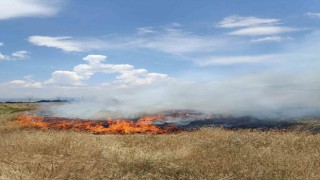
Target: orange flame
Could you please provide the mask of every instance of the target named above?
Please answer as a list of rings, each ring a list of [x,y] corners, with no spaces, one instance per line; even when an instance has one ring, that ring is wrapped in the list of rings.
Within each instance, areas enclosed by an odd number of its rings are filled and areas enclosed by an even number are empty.
[[[176,130],[174,127],[162,128],[155,126],[152,122],[156,120],[163,120],[164,116],[159,115],[151,116],[146,116],[140,117],[137,121],[127,120],[118,120],[108,119],[103,121],[95,120],[68,119],[53,117],[45,117],[33,116],[21,115],[16,122],[24,126],[31,127],[46,129],[72,130],[77,131],[84,131],[91,132],[97,134],[130,134],[139,133],[162,134],[167,133]]]

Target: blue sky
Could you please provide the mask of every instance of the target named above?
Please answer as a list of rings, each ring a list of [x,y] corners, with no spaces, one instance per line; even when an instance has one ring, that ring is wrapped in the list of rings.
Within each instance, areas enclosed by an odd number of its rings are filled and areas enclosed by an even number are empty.
[[[296,85],[292,89],[304,87],[314,88],[314,82],[318,82],[318,75],[305,73],[315,71],[319,64],[318,58],[320,54],[318,50],[320,37],[320,2],[316,0],[271,0],[267,1],[247,0],[200,0],[104,0],[55,0],[51,1],[33,0],[0,0],[0,90],[2,98],[14,97],[37,96],[44,97],[69,95],[77,91],[76,95],[88,94],[88,88],[100,89],[123,88],[130,89],[158,84],[191,82],[208,84],[218,82],[243,81],[249,77],[262,77],[249,82],[256,85],[262,82],[269,87],[278,86],[287,83]],[[290,80],[286,79],[279,81],[265,81],[265,76],[276,74],[281,78],[290,76]],[[305,85],[306,79],[313,84]],[[295,82],[301,77],[301,82]],[[297,79],[296,74],[302,75]]]

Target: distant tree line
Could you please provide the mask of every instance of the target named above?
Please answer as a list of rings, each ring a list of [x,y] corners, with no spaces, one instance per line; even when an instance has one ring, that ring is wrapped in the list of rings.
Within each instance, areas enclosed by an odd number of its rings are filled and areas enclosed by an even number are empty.
[[[46,100],[30,101],[6,101],[2,103],[49,103],[64,102],[70,102],[75,100],[66,100],[56,99],[54,100]]]

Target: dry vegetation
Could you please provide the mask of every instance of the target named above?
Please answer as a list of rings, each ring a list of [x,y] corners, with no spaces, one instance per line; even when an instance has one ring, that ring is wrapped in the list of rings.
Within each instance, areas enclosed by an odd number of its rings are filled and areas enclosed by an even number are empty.
[[[216,128],[205,128],[198,131],[167,135],[96,135],[67,131],[51,131],[22,128],[13,122],[18,112],[34,108],[34,105],[23,104],[17,105],[11,104],[9,105],[0,105],[0,179],[320,179],[320,135],[294,131],[290,132],[270,131],[266,132],[243,130],[233,131]]]

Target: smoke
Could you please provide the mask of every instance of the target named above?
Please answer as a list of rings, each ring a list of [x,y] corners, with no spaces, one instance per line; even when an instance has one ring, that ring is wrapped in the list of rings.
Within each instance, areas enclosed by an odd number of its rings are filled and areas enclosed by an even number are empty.
[[[210,114],[232,115],[237,117],[244,116],[250,116],[261,119],[285,119],[320,115],[320,74],[315,66],[313,70],[303,71],[294,73],[290,72],[270,72],[224,79],[215,81],[202,82],[180,81],[173,79],[163,82],[159,84],[132,88],[127,88],[91,89],[83,89],[79,93],[89,98],[83,101],[54,105],[49,107],[51,113],[56,116],[75,118],[89,118],[96,119],[109,117],[116,118],[128,118],[135,117],[142,114],[157,113],[164,111],[171,110],[191,109]],[[45,108],[48,109],[47,104]]]
[[[116,87],[114,82],[102,87],[88,86],[81,86],[80,82],[79,86],[65,87],[45,87],[38,89],[26,91],[35,95],[44,93],[48,96],[85,97],[83,101],[54,105],[44,105],[44,109],[49,109],[51,114],[57,116],[75,118],[99,118],[112,117],[116,118],[125,117],[134,117],[146,113],[156,113],[169,110],[191,109],[210,114],[232,115],[237,117],[244,116],[250,116],[261,119],[278,119],[278,120],[320,115],[320,69],[318,48],[320,40],[320,32],[316,31],[303,38],[295,43],[289,42],[279,51],[283,53],[271,57],[275,59],[271,62],[252,62],[236,66],[237,70],[244,68],[242,74],[229,71],[219,78],[210,73],[201,75],[205,67],[201,67],[199,71],[184,74],[174,78],[169,78],[160,74],[151,73],[147,71],[130,66],[117,66],[110,64],[98,63],[94,61],[76,66],[73,71],[63,71],[62,73],[68,72],[68,83],[73,78],[77,80],[87,79],[86,77],[96,71],[103,72],[116,72],[121,74],[116,78],[116,82],[126,83],[129,87]],[[1,94],[21,94],[21,89],[17,92],[4,86]],[[141,80],[152,83],[141,85]],[[151,81],[157,79],[162,76],[161,82]],[[254,68],[259,66],[262,72],[256,72],[258,68]],[[231,58],[231,60],[239,61],[239,58]],[[212,70],[218,69],[216,65]],[[139,78],[142,74],[144,79]]]

